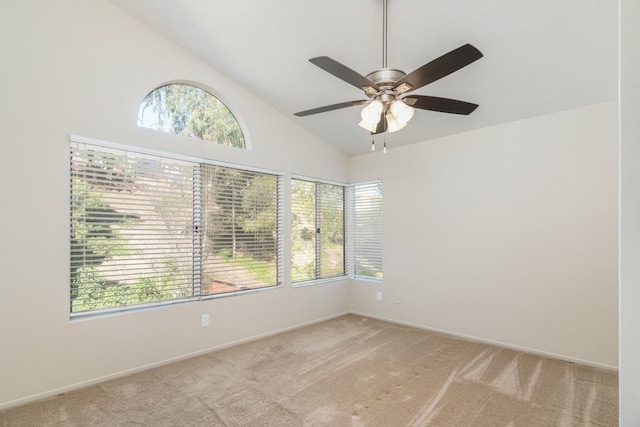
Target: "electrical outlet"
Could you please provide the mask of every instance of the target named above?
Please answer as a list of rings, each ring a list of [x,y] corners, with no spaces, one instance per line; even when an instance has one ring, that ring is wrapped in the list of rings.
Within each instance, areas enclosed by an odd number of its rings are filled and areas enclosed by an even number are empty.
[[[201,327],[208,327],[209,325],[209,314],[203,314],[201,320]]]
[[[395,297],[395,302],[396,304],[400,304],[401,302],[401,296],[400,294],[396,294]]]
[[[378,291],[376,295],[377,302],[378,301],[382,301],[382,292],[380,291]]]

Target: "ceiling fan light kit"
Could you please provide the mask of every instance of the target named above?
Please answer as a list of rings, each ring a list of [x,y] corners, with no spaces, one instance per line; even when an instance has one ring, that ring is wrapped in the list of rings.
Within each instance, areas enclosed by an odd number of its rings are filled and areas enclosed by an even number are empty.
[[[387,0],[383,0],[383,68],[372,72],[365,76],[326,56],[311,58],[310,62],[344,81],[362,90],[368,99],[344,102],[325,106],[299,112],[294,115],[301,117],[353,106],[365,104],[361,112],[362,121],[358,124],[373,135],[386,132],[394,132],[405,127],[417,109],[427,110],[460,115],[468,115],[476,109],[479,105],[459,100],[421,95],[404,95],[442,78],[482,58],[482,53],[472,45],[466,44],[445,54],[407,74],[400,70],[387,67]]]

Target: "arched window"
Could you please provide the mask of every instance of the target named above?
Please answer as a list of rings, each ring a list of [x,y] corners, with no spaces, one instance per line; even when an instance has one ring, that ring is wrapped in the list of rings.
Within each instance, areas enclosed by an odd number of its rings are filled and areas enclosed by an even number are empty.
[[[238,122],[228,108],[218,99],[207,91],[188,84],[167,84],[154,90],[146,96],[140,104],[138,116],[138,125],[142,127],[194,138],[239,148],[246,148],[243,134]]]

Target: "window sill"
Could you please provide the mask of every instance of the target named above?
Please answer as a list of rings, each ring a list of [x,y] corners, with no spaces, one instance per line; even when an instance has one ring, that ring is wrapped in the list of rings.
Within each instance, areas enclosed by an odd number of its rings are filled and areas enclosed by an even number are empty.
[[[309,286],[338,281],[343,281],[349,279],[349,276],[345,275],[344,276],[340,276],[322,279],[317,279],[301,282],[291,283],[291,287],[294,288]]]
[[[379,283],[383,282],[383,279],[381,278],[376,278],[361,276],[352,276],[351,279],[356,280],[362,281]]]

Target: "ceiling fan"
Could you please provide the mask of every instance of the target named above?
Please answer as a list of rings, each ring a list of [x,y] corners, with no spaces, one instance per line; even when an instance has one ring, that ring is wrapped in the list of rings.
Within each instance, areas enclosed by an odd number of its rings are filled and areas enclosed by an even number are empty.
[[[476,109],[479,105],[454,99],[420,95],[404,95],[410,92],[442,78],[474,62],[483,56],[479,50],[470,44],[466,44],[445,54],[407,74],[399,69],[387,68],[387,0],[383,0],[383,67],[364,76],[327,56],[314,57],[308,61],[344,81],[363,90],[368,99],[343,102],[298,112],[294,115],[301,117],[357,105],[365,105],[361,113],[362,120],[359,125],[374,134],[396,131],[404,127],[413,116],[415,108],[453,114],[468,115]]]

